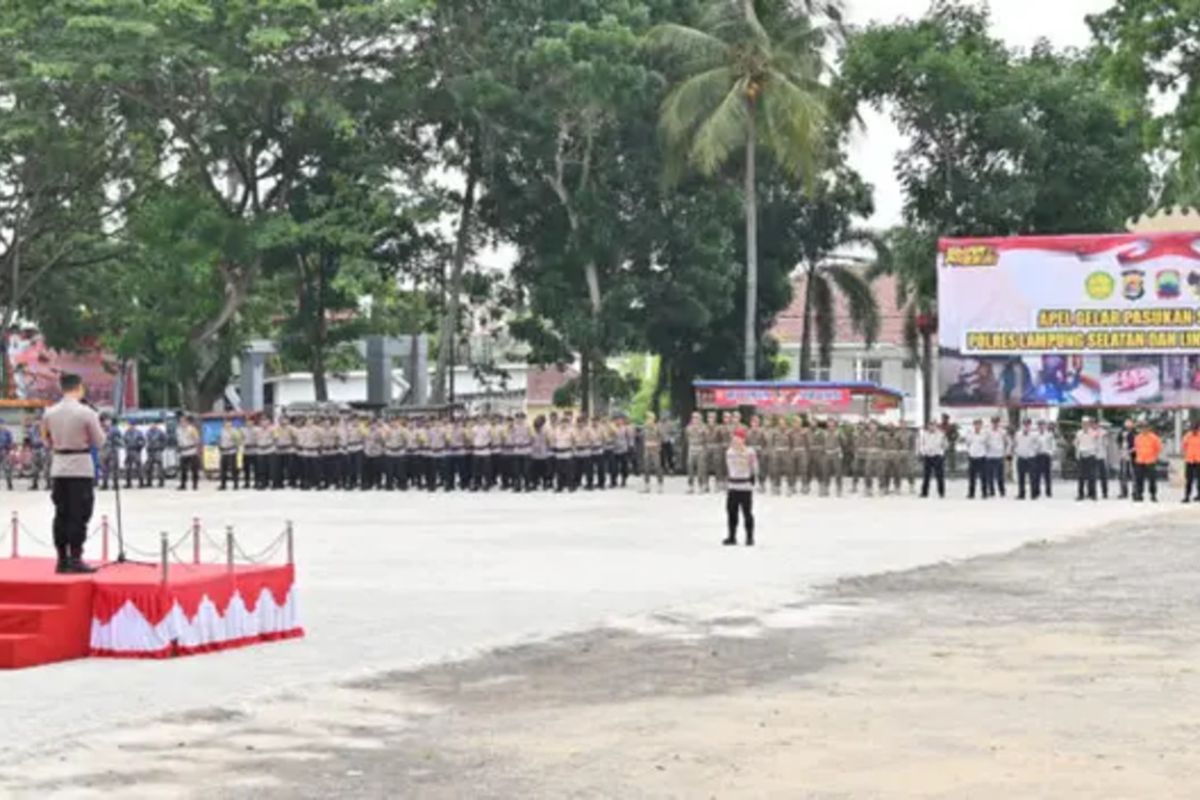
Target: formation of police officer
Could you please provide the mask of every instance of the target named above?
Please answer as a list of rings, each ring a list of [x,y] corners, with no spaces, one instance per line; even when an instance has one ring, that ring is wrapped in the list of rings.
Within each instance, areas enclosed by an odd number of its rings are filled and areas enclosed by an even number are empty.
[[[98,454],[98,471],[99,483],[101,490],[116,489],[124,472],[124,488],[147,488],[156,485],[161,489],[165,484],[163,455],[168,445],[168,434],[161,424],[154,424],[145,430],[131,426],[114,426],[109,418],[103,416],[101,423],[106,435],[105,442]]]
[[[854,424],[833,419],[812,419],[802,416],[773,416],[766,419],[756,416],[750,420],[746,443],[756,453],[760,466],[757,491],[781,495],[786,485],[787,495],[818,493],[820,497],[840,496],[848,489],[857,493],[861,482],[866,495],[898,493],[906,481],[910,492],[915,491],[916,431],[871,421]],[[683,433],[687,449],[688,493],[723,490],[725,483],[723,456],[732,435],[742,422],[736,413],[695,413]]]
[[[383,419],[355,415],[342,417],[253,418],[243,427],[226,422],[218,436],[220,489],[382,490],[469,491],[597,490],[625,486],[634,467],[635,430],[625,419],[554,413],[531,420],[522,412],[511,416],[493,415],[445,418],[426,417]]]

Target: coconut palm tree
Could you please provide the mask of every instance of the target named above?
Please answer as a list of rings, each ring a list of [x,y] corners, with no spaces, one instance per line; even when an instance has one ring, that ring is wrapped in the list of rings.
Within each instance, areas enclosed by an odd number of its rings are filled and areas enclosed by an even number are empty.
[[[830,363],[836,332],[837,294],[844,298],[851,327],[863,337],[868,348],[872,346],[878,337],[881,323],[878,302],[871,284],[875,275],[890,272],[890,252],[884,239],[871,231],[852,229],[839,237],[837,251],[810,261],[803,261],[797,266],[798,273],[805,278],[799,370],[800,380],[811,380],[813,376],[813,349],[814,337],[821,363]],[[871,255],[858,255],[854,250],[871,250]]]
[[[825,134],[830,95],[825,79],[829,75],[821,53],[828,40],[827,30],[818,24],[821,19],[840,24],[839,0],[805,0],[798,5],[758,0],[714,0],[697,28],[672,24],[657,26],[648,34],[651,45],[679,58],[686,76],[669,92],[660,109],[660,127],[672,160],[671,177],[678,177],[686,166],[712,176],[737,154],[742,153],[746,251],[745,377],[753,380],[757,370],[757,150],[761,144],[786,172],[813,177]]]

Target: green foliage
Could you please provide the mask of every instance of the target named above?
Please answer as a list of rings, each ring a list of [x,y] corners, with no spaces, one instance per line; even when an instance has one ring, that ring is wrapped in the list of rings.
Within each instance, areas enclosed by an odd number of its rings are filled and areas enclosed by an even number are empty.
[[[1200,12],[1179,0],[1121,0],[1093,20],[1097,52],[1012,51],[989,34],[987,12],[940,1],[922,19],[869,27],[846,38],[839,78],[823,59],[846,33],[837,0],[179,0],[11,0],[0,7],[0,323],[34,318],[55,345],[97,335],[124,357],[135,359],[155,395],[204,409],[224,390],[233,358],[250,337],[279,341],[278,367],[324,373],[356,365],[354,341],[366,333],[436,332],[440,374],[469,323],[508,327],[541,364],[582,362],[589,385],[570,387],[562,399],[620,398],[639,417],[666,392],[678,413],[690,409],[692,379],[784,375],[789,368],[766,333],[791,298],[793,274],[807,276],[800,374],[832,346],[840,299],[863,338],[874,339],[881,325],[870,278],[895,274],[911,347],[920,350],[915,320],[936,306],[933,254],[937,235],[1110,231],[1143,210],[1152,184],[1145,146],[1167,164],[1166,198],[1200,198],[1200,118],[1193,39]],[[846,138],[862,102],[890,110],[909,142],[896,165],[905,194],[905,224],[882,238],[860,228],[872,212],[871,189],[846,165]],[[653,353],[655,379],[628,382],[602,365],[619,351]],[[504,274],[484,271],[473,256],[495,243],[515,246],[516,264]],[[1150,90],[1177,90],[1179,107],[1153,119],[1146,98]]]
[[[683,163],[711,176],[744,148],[753,116],[757,139],[774,157],[777,163],[790,174],[811,176],[816,170],[819,150],[824,138],[828,103],[827,72],[819,54],[828,41],[824,31],[814,25],[814,16],[779,8],[762,20],[745,5],[719,0],[709,4],[696,28],[672,23],[658,25],[647,34],[650,46],[667,54],[675,68],[686,76],[668,94],[661,107],[660,127],[669,151],[679,156],[674,177]]]
[[[655,26],[646,37],[651,48],[668,56],[668,68],[683,76],[666,97],[660,109],[660,129],[668,151],[667,177],[677,182],[687,165],[710,177],[743,150],[743,199],[745,223],[744,378],[757,377],[764,363],[758,356],[760,335],[757,191],[756,152],[762,145],[789,177],[802,176],[810,186],[816,182],[822,146],[828,141],[827,120],[830,97],[822,51],[829,39],[815,21],[819,9],[836,22],[841,20],[836,3],[809,3],[801,10],[785,4],[711,0],[696,26],[687,26],[674,21]]]
[[[1105,232],[1122,228],[1127,219],[1142,212],[1149,200],[1150,171],[1143,157],[1140,123],[1145,109],[1144,97],[1120,90],[1104,80],[1092,57],[1070,51],[1058,53],[1041,44],[1028,54],[1011,51],[989,33],[987,11],[940,1],[920,20],[873,26],[851,38],[843,56],[842,89],[850,100],[887,108],[910,142],[897,161],[897,174],[905,192],[905,218],[910,224],[927,226],[944,236]]]
[[[1117,0],[1107,11],[1090,17],[1089,24],[1097,41],[1098,58],[1106,77],[1136,100],[1134,119],[1145,119],[1144,133],[1147,143],[1167,166],[1160,199],[1163,204],[1200,205],[1200,86],[1195,77],[1200,74],[1200,52],[1195,45],[1200,27],[1200,6],[1187,0]],[[1146,97],[1153,92],[1168,96],[1163,113],[1148,119],[1143,112]]]

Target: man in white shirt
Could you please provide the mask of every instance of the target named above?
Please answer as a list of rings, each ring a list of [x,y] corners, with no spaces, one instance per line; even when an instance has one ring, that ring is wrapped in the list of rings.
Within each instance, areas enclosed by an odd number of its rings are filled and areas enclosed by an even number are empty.
[[[1078,486],[1077,501],[1088,499],[1095,501],[1097,497],[1096,475],[1098,459],[1102,445],[1102,437],[1097,434],[1094,421],[1089,417],[1084,417],[1081,428],[1076,434],[1074,441],[1075,450],[1078,467]]]
[[[1017,463],[1018,485],[1019,493],[1017,499],[1023,501],[1026,497],[1026,481],[1030,484],[1030,496],[1033,501],[1039,499],[1040,493],[1040,471],[1038,465],[1038,458],[1042,448],[1043,438],[1041,434],[1033,430],[1031,420],[1026,419],[1016,436],[1014,449]]]
[[[991,480],[991,495],[998,493],[1001,497],[1005,497],[1005,460],[1008,453],[1009,438],[1007,432],[1001,425],[1000,417],[993,417],[987,435],[986,451],[987,465]]]
[[[918,438],[918,453],[922,460],[923,466],[923,477],[920,497],[924,498],[928,497],[931,476],[936,476],[937,488],[939,498],[945,498],[945,476],[944,461],[947,443],[945,434],[937,423],[931,421],[921,433]]]
[[[1052,472],[1054,456],[1057,449],[1057,437],[1052,427],[1047,425],[1046,421],[1039,421],[1037,425],[1037,434],[1039,438],[1039,447],[1036,459],[1037,471],[1034,476],[1035,485],[1040,481],[1043,485],[1046,498],[1052,498]]]
[[[987,469],[987,442],[988,434],[983,428],[983,421],[978,419],[973,422],[972,428],[963,436],[967,450],[969,479],[968,490],[968,499],[974,499],[976,495],[976,482],[980,484],[980,499],[986,499],[992,495],[991,479]]]

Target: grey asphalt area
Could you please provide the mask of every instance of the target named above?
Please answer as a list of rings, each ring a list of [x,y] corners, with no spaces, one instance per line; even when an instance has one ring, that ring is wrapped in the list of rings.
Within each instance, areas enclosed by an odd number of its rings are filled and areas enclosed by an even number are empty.
[[[869,798],[1180,798],[1196,796],[1200,782],[1200,508],[1147,519],[1118,522],[1079,539],[1026,545],[1009,553],[837,582],[792,603],[744,615],[653,614],[633,623],[497,650],[461,662],[388,673],[256,702],[170,717],[87,742],[83,752],[0,770],[0,793],[22,796],[101,796],[264,798],[610,798],[706,797]]]

